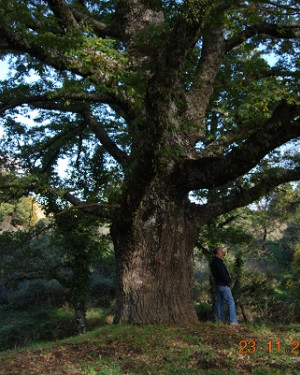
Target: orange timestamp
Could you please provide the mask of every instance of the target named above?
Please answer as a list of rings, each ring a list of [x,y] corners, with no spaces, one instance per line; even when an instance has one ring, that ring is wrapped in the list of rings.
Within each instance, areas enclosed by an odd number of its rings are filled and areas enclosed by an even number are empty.
[[[300,341],[298,340],[294,340],[284,348],[282,346],[280,341],[275,341],[275,342],[270,340],[264,344],[264,346],[267,350],[268,353],[283,353],[299,355],[300,353]],[[254,340],[241,340],[239,343],[240,347],[239,349],[239,353],[244,354],[251,354],[255,353],[258,347],[257,342]]]

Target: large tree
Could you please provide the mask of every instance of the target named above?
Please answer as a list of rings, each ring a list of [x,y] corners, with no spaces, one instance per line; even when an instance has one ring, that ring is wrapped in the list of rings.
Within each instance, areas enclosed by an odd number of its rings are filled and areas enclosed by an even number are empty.
[[[88,212],[110,220],[117,267],[118,298],[115,321],[132,323],[195,322],[197,318],[192,304],[193,264],[193,247],[202,225],[233,209],[248,204],[282,183],[300,179],[300,167],[296,148],[290,146],[300,135],[298,84],[299,25],[297,19],[299,9],[296,0],[245,1],[241,0],[117,0],[98,1],[92,0],[0,0],[1,54],[10,56],[10,77],[2,82],[1,105],[6,131],[2,147],[3,157],[20,162],[21,167],[12,169],[20,174],[18,182],[8,174],[1,179],[1,187],[38,193],[50,204],[66,201]],[[60,179],[55,166],[63,158],[69,158],[68,174]],[[33,108],[35,117],[32,125],[17,115],[24,115]],[[189,198],[192,191],[197,197],[193,204]],[[284,151],[279,147],[288,143]]]

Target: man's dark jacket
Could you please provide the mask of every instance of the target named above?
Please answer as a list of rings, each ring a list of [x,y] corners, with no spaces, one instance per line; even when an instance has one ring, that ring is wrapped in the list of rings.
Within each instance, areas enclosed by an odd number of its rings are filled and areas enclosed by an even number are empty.
[[[230,286],[231,280],[230,276],[226,267],[222,259],[216,256],[215,256],[211,263],[210,262],[210,266],[214,280],[216,285],[229,286]]]

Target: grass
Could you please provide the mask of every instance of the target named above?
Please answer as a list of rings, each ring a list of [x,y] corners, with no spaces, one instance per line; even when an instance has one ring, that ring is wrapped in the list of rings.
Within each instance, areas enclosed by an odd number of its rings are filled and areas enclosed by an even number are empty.
[[[67,307],[57,308],[49,306],[28,308],[25,310],[18,311],[12,308],[2,307],[0,309],[0,351],[12,348],[26,347],[35,343],[61,339],[72,336],[77,335],[77,331],[74,316],[73,310]],[[104,319],[107,314],[107,309],[88,309],[87,316],[87,323],[88,329],[93,329],[98,326],[105,323]]]
[[[204,374],[213,375],[229,374],[278,375],[300,375],[300,360],[299,347],[297,353],[291,354],[291,341],[300,339],[300,325],[242,325],[238,328],[206,322],[198,325],[182,327],[160,325],[134,326],[122,324],[114,325],[103,325],[83,335],[75,336],[53,342],[36,344],[26,348],[6,351],[0,354],[0,374],[11,375],[39,374],[56,375],[138,375],[200,375]],[[247,352],[248,346],[245,353],[239,353],[241,340],[256,340],[256,351],[252,353]],[[271,339],[274,343],[273,352],[268,354],[268,343]],[[281,352],[277,353],[275,342],[280,341]]]

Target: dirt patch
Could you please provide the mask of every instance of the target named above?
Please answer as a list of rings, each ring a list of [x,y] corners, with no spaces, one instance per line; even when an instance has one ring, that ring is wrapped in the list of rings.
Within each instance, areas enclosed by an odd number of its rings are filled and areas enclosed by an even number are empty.
[[[75,375],[83,374],[77,368],[78,362],[93,363],[98,356],[99,359],[99,347],[90,343],[83,343],[79,344],[67,344],[63,346],[56,346],[46,352],[43,350],[22,351],[11,356],[4,361],[4,358],[0,358],[2,362],[0,374],[11,375],[19,375],[23,374],[38,375],[46,374],[49,375]]]

